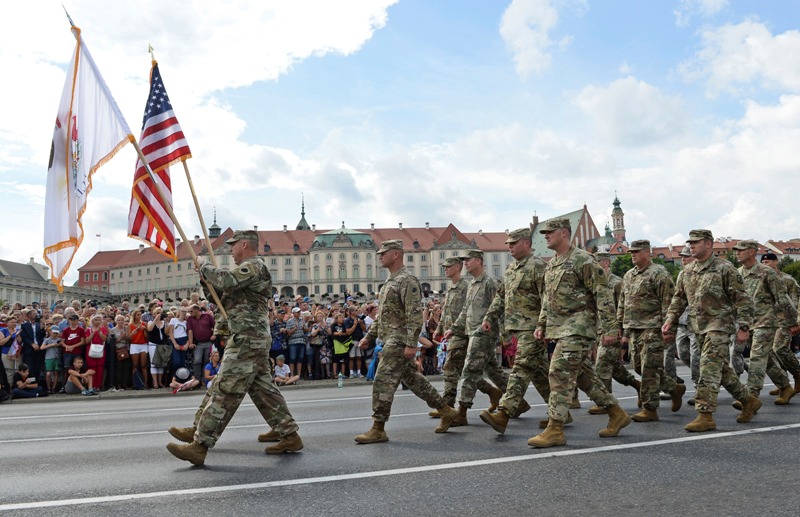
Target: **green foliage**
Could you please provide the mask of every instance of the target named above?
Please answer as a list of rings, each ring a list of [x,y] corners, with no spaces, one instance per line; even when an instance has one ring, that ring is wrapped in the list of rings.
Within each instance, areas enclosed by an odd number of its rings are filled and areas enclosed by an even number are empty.
[[[725,258],[730,262],[737,268],[741,265],[740,263],[736,257],[736,252],[732,250],[726,251]]]
[[[622,255],[615,258],[611,265],[611,272],[618,276],[622,278],[627,271],[633,268],[632,258],[630,254],[625,254],[627,255]]]
[[[664,266],[671,276],[673,280],[676,280],[679,273],[682,268],[674,263],[666,262],[665,260],[655,257],[657,258],[653,258],[653,262]]]
[[[800,261],[795,261],[786,267],[782,270],[793,277],[800,283]]]
[[[779,270],[784,271],[789,266],[795,262],[790,256],[784,256],[779,260],[778,265]]]

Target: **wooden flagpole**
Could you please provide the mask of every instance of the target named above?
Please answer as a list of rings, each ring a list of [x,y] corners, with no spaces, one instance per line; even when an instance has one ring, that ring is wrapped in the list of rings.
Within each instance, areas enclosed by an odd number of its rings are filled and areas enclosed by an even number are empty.
[[[186,243],[192,258],[196,265],[199,263],[198,258],[194,250],[186,236],[169,203],[166,203],[166,198],[150,167],[148,162],[143,153],[136,139],[132,137],[132,143],[139,157],[156,189],[157,193],[184,242]],[[228,319],[226,312],[212,284],[206,283],[213,300],[226,320]],[[177,255],[177,248],[175,252]]]
[[[191,193],[197,213],[204,235],[211,262],[214,267],[218,267],[215,255],[214,255],[212,246],[203,216],[199,204],[198,198],[197,198],[186,160],[182,161],[186,177]]]

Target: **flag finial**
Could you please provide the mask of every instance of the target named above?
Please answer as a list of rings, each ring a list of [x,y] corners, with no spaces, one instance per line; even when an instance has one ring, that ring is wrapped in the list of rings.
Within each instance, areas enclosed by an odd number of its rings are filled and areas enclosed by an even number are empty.
[[[62,8],[63,8],[66,15],[70,23],[71,27],[75,27],[75,25],[73,21],[67,11],[64,5],[62,3]]]
[[[154,50],[151,44],[149,42],[148,44],[148,51],[151,57],[151,59],[155,64]]]

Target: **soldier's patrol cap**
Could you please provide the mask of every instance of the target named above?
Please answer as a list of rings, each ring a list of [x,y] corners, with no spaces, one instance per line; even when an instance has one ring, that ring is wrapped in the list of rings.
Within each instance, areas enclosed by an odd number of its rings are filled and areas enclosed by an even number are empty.
[[[530,228],[526,227],[513,230],[509,232],[506,241],[505,239],[505,244],[513,243],[523,239],[531,240],[531,232]]]
[[[691,250],[689,246],[688,245],[683,247],[683,249],[679,252],[679,256],[685,257],[689,257],[692,256]]]
[[[475,258],[483,260],[483,252],[480,250],[476,249],[472,249],[466,251],[462,258],[466,260],[466,259]]]
[[[610,253],[604,251],[602,252],[598,252],[594,253],[594,256],[597,261],[604,260],[610,260],[611,256]]]
[[[735,250],[741,250],[752,249],[757,250],[759,246],[758,242],[754,240],[742,240],[732,247]]]
[[[258,242],[259,239],[257,231],[253,230],[236,230],[231,238],[226,241],[227,244],[233,244],[240,240],[245,240]]]
[[[650,249],[651,245],[649,240],[636,240],[631,243],[629,247],[629,251],[639,251],[647,249]]]
[[[381,254],[386,252],[390,250],[403,250],[402,240],[388,240],[382,242],[380,247],[376,253]]]
[[[449,267],[456,264],[462,264],[462,259],[459,257],[449,257],[444,260],[442,265],[445,267]]]
[[[689,237],[685,242],[696,242],[704,240],[713,240],[713,235],[711,231],[706,229],[697,229],[689,231]]]
[[[556,218],[545,221],[544,227],[538,232],[542,234],[551,232],[560,229],[566,229],[571,231],[571,225],[569,219],[565,218]]]

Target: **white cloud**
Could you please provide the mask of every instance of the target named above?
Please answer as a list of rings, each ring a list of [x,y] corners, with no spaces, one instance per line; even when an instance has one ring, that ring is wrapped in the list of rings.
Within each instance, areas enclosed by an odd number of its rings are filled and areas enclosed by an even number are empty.
[[[767,26],[754,20],[748,20],[735,25],[727,25],[702,32],[703,48],[696,53],[695,57],[683,63],[679,69],[688,80],[707,80],[707,91],[710,96],[714,96],[724,91],[736,93],[740,90],[749,91],[751,86],[762,86],[774,89],[786,89],[793,92],[800,91],[800,60],[795,58],[800,52],[800,31],[792,30],[773,35]]]
[[[614,144],[628,146],[638,146],[651,144],[671,139],[681,135],[687,126],[688,118],[682,107],[680,99],[666,95],[657,88],[631,76],[614,81],[608,87],[587,86],[574,97],[573,102],[590,117],[598,131],[600,136]]]
[[[551,60],[550,49],[554,44],[549,33],[554,29],[558,22],[558,13],[549,0],[513,0],[504,13],[500,26],[500,33],[513,54],[516,70],[521,77],[526,78],[532,74],[540,72],[549,66]]]
[[[724,9],[729,5],[729,0],[680,0],[678,8],[673,11],[678,26],[687,26],[692,18],[698,15],[708,17],[715,15]]]

